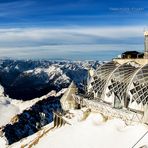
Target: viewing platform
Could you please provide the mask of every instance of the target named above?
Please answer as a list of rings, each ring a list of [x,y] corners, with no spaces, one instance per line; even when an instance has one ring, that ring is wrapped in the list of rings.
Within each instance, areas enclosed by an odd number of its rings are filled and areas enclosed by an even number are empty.
[[[130,110],[125,109],[127,108],[118,109],[114,108],[109,104],[106,103],[102,101],[94,100],[88,100],[87,98],[83,98],[82,96],[77,95],[73,95],[73,99],[79,104],[80,104],[81,107],[86,107],[90,109],[92,110],[90,111],[98,112],[102,114],[108,118],[119,118],[126,122],[125,123],[129,125],[132,124],[137,123],[141,123],[145,122],[143,120],[144,114],[141,112],[137,112],[133,110],[132,111]],[[146,124],[148,124],[147,122]]]
[[[126,59],[118,58],[114,58],[113,61],[118,63],[122,65],[123,64],[128,63],[126,62],[131,62],[132,61],[137,63],[141,65],[142,66],[147,64],[148,63],[148,59],[146,58],[138,58],[134,59],[132,58]]]

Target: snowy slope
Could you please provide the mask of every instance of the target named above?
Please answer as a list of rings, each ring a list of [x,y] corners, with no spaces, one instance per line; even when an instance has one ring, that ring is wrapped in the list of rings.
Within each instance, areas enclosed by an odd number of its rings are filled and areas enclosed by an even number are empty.
[[[67,88],[63,89],[58,92],[54,91],[54,90],[45,95],[42,96],[42,97],[31,99],[33,100],[24,101],[12,99],[11,101],[11,105],[12,104],[16,106],[19,107],[20,112],[21,114],[24,110],[28,109],[36,103],[43,100],[49,98],[47,97],[56,96],[57,97],[63,94],[66,90],[66,89]]]
[[[3,126],[9,122],[13,116],[14,116],[20,112],[19,109],[19,107],[15,106],[17,105],[11,104],[11,99],[7,97],[4,96],[4,89],[0,84],[0,127]]]
[[[7,97],[4,96],[4,89],[0,84],[0,127],[6,124],[10,121],[12,117],[19,113],[19,107],[18,107],[15,105],[11,104],[11,99]]]
[[[4,97],[0,97],[0,127],[3,126],[9,122],[10,122],[10,121],[12,118],[13,117],[17,114],[19,114],[20,110],[18,109],[20,108],[15,105],[11,104],[11,99]]]
[[[4,89],[0,84],[0,97],[4,96]]]
[[[4,94],[4,89],[0,84],[0,96],[3,96]]]
[[[85,121],[79,123],[72,126],[68,125],[59,129],[57,129],[53,132],[50,132],[42,138],[40,139],[39,143],[35,146],[36,148],[47,147],[49,146],[53,148],[104,148],[131,148],[138,140],[148,129],[148,127],[145,126],[141,124],[133,126],[126,126],[124,122],[122,120],[116,119],[109,120],[106,122],[100,122],[99,117],[99,115],[97,119],[97,114],[91,114],[89,118]],[[148,135],[137,144],[135,148],[139,148],[140,146],[147,145],[148,147]]]
[[[77,116],[72,122],[74,123],[71,125],[66,125],[63,127],[57,129],[51,130],[48,133],[44,134],[42,134],[53,126],[53,124],[49,124],[47,125],[41,130],[37,133],[26,138],[18,142],[11,145],[11,148],[17,148],[26,145],[26,148],[33,144],[33,143],[36,144],[32,147],[39,148],[43,147],[62,148],[132,148],[135,144],[137,145],[133,148],[138,148],[142,146],[147,145],[148,147],[148,135],[145,136],[141,141],[136,144],[136,143],[143,135],[147,130],[148,132],[148,126],[142,124],[130,126],[128,126],[120,119],[113,119],[106,121],[104,121],[102,116],[98,113],[91,113],[88,118],[84,121],[79,121],[82,117],[82,112],[78,111],[76,111]],[[4,140],[0,139],[0,142],[3,142],[3,147],[5,147],[6,146]],[[36,142],[35,138],[36,139],[41,136],[42,137],[38,139],[40,140]]]
[[[11,144],[20,140],[23,138],[25,138],[28,136],[33,134],[38,131],[47,124],[51,122],[52,122],[53,110],[60,110],[61,108],[60,102],[59,100],[61,96],[66,90],[67,89],[63,89],[58,92],[55,92],[54,90],[43,96],[39,98],[36,98],[32,100],[25,101],[10,99],[11,105],[15,106],[19,108],[19,112],[14,112],[16,113],[11,114],[10,118],[4,119],[5,121],[5,123],[3,123],[3,130],[5,137],[7,140],[6,142],[4,139],[1,141],[5,141],[5,143],[11,143]],[[15,117],[14,115],[18,114]],[[13,133],[13,136],[10,134]],[[3,117],[4,113],[2,116]],[[11,123],[10,121],[11,119]],[[23,128],[22,126],[23,124]]]
[[[7,97],[0,97],[0,127],[5,125],[8,124],[15,115],[23,113],[23,111],[28,109],[30,108],[38,102],[43,100],[48,99],[48,98],[53,96],[58,97],[63,94],[66,90],[66,89],[67,88],[63,89],[58,92],[54,91],[54,90],[45,95],[41,97],[32,99],[33,100],[23,101],[19,100],[11,99]]]

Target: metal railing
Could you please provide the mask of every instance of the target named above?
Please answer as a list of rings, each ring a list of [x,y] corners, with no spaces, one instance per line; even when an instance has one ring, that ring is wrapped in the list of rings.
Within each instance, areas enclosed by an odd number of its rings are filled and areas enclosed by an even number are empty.
[[[136,112],[133,112],[125,108],[126,109],[117,109],[113,107],[112,106],[112,105],[99,101],[95,100],[89,100],[85,98],[81,97],[77,95],[73,95],[74,100],[79,104],[81,105],[79,106],[86,106],[86,107],[91,109],[93,111],[98,112],[104,115],[105,116],[113,118],[113,117],[117,118],[121,118],[126,124],[139,123],[139,122],[142,123],[143,121],[143,117],[144,115],[140,113]]]

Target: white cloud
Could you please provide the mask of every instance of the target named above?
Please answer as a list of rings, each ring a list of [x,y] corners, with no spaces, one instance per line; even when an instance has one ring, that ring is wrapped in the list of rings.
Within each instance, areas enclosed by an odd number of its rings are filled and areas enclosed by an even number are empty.
[[[35,56],[40,56],[44,57],[44,55],[49,54],[53,56],[63,53],[67,54],[67,52],[81,52],[107,50],[119,50],[123,49],[132,50],[137,50],[143,48],[143,26],[122,26],[124,27],[116,26],[111,27],[85,27],[51,28],[16,28],[0,29],[0,56],[26,56],[32,54]]]
[[[73,40],[73,35],[78,34],[76,35],[81,35],[94,36],[112,38],[116,38],[135,37],[139,37],[143,36],[143,32],[144,28],[143,26],[128,26],[120,27],[116,26],[118,27],[82,27],[64,28],[24,28],[18,28],[4,29],[0,29],[0,40],[5,40],[9,41],[14,40],[23,40],[27,38],[30,39],[34,40],[38,40],[47,38],[52,39],[56,39],[64,37],[64,38],[68,39],[68,37],[71,37]]]

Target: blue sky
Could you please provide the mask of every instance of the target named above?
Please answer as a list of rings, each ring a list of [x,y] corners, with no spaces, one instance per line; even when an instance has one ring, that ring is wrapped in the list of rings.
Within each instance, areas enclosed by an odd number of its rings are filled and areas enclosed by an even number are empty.
[[[0,0],[0,57],[25,58],[38,58],[55,59],[53,58],[61,59],[72,59],[76,60],[85,59],[94,59],[103,60],[110,59],[117,54],[119,54],[125,50],[136,50],[143,51],[143,34],[144,28],[147,28],[148,24],[148,0],[125,0],[127,1],[119,0]]]

